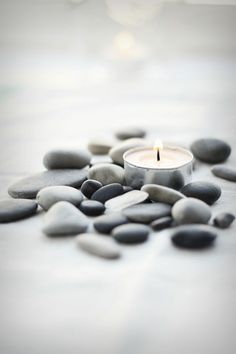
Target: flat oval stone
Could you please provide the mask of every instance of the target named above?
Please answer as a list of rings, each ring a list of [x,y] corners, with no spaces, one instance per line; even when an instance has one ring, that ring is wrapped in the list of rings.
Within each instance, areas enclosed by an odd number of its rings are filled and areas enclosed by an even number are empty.
[[[23,179],[17,182],[9,187],[8,192],[12,197],[17,198],[24,198],[31,199],[35,198],[38,192],[42,189],[49,186],[60,185],[65,185],[74,187],[78,189],[85,180],[86,180],[87,176],[87,171],[82,169],[83,170],[71,169],[62,169],[58,170],[50,170],[39,173]]]
[[[89,179],[85,181],[84,181],[81,187],[81,191],[85,197],[87,197],[89,200],[93,194],[102,187],[102,184],[98,181],[90,179]]]
[[[155,202],[159,202],[166,203],[172,205],[176,203],[179,200],[186,197],[183,194],[178,191],[174,190],[174,189],[159,185],[153,184],[146,184],[140,189],[148,193],[150,199]]]
[[[172,211],[172,216],[175,221],[179,224],[191,224],[189,223],[198,224],[207,224],[211,217],[211,210],[209,206],[207,204],[200,200],[193,198],[187,198],[185,199],[180,200],[173,206]]]
[[[88,148],[91,153],[95,155],[103,155],[108,154],[109,150],[114,146],[114,141],[110,141],[102,138],[93,138],[95,139],[91,139],[88,144]]]
[[[118,139],[123,140],[125,140],[131,138],[143,138],[146,134],[145,130],[141,129],[143,128],[135,127],[125,127],[127,128],[120,129],[116,131],[115,130],[115,135]]]
[[[218,214],[213,220],[214,225],[222,229],[224,229],[228,228],[235,219],[235,216],[233,214],[225,212],[221,212],[223,213]]]
[[[98,216],[104,213],[105,209],[105,207],[101,202],[93,200],[86,200],[82,201],[79,207],[80,210],[85,214],[89,216]]]
[[[51,236],[59,236],[74,235],[79,234],[85,232],[88,226],[88,220],[84,214],[73,205],[70,203],[65,201],[61,201],[53,205],[48,211],[45,215],[45,224],[43,230],[44,233]]]
[[[117,226],[128,223],[128,222],[127,218],[123,215],[119,213],[113,213],[113,214],[98,216],[94,222],[94,228],[100,233],[108,234]]]
[[[211,163],[217,163],[224,162],[229,156],[231,152],[231,148],[229,144],[219,139],[211,138],[202,138],[204,139],[199,139],[193,142],[191,146],[191,150],[195,157],[200,160],[204,162]]]
[[[55,149],[50,151],[45,155],[43,159],[43,163],[46,168],[50,170],[53,169],[80,169],[90,164],[91,156],[91,155],[88,151],[84,149],[68,150],[59,149]]]
[[[131,206],[134,205],[141,203],[147,200],[149,195],[145,192],[137,190],[133,190],[124,194],[111,199],[106,202],[105,205],[106,208],[112,211],[119,211]]]
[[[147,146],[148,142],[146,140],[137,138],[131,138],[117,144],[109,151],[109,155],[115,163],[119,164],[119,165],[123,166],[124,164],[123,156],[126,151],[130,149],[143,146]]]
[[[90,179],[94,179],[105,185],[113,183],[118,183],[123,184],[124,182],[125,175],[124,174],[124,169],[121,167],[114,164],[104,164],[103,163],[95,165],[89,169],[88,176]]]
[[[213,228],[209,226],[197,225],[184,225],[186,226],[181,226],[176,228],[171,238],[172,241],[175,246],[183,248],[192,249],[199,249],[211,246],[215,240],[217,235]]]
[[[94,234],[90,234],[86,233],[88,234],[82,234],[77,237],[76,240],[80,248],[85,251],[93,255],[108,259],[116,259],[120,257],[121,255],[120,249],[118,248],[116,244],[113,243],[111,239],[108,239],[98,235]]]
[[[163,230],[172,226],[173,222],[173,221],[172,217],[168,216],[166,216],[153,221],[150,226],[151,226],[154,231],[159,231]]]
[[[145,242],[148,238],[148,236],[150,232],[150,228],[146,225],[132,223],[128,223],[128,224],[118,226],[112,230],[112,235],[115,239],[117,241],[120,243],[129,244],[135,244]]]
[[[38,205],[35,201],[24,199],[5,199],[0,201],[0,223],[7,222],[16,221],[27,217],[32,215],[36,213]]]
[[[125,209],[122,211],[123,215],[127,217],[129,221],[148,224],[157,219],[165,216],[169,216],[171,213],[171,206],[167,204],[161,203],[152,203],[148,204],[141,204],[135,205]]]
[[[234,168],[229,166],[221,165],[216,165],[211,168],[212,173],[217,177],[233,182],[236,182],[236,168]]]
[[[83,199],[83,195],[82,194],[78,189],[68,186],[49,186],[51,187],[46,187],[39,191],[36,197],[38,203],[44,210],[48,210],[52,205],[60,201],[66,201],[71,203],[75,205],[79,205]]]
[[[118,183],[114,183],[104,186],[94,193],[91,198],[92,200],[96,200],[102,202],[100,203],[105,203],[106,201],[110,199],[118,196],[124,193],[122,185]]]
[[[220,187],[213,183],[202,181],[198,181],[187,184],[181,189],[181,191],[185,196],[199,199],[210,205],[211,205],[217,201],[221,195],[221,191]]]

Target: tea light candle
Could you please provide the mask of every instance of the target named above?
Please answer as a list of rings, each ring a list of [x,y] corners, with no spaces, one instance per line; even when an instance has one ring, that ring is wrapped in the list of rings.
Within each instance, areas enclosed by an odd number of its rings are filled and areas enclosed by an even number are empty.
[[[129,150],[123,155],[126,181],[126,184],[134,188],[140,188],[145,184],[159,184],[177,189],[179,189],[184,185],[191,181],[193,161],[193,156],[191,152],[181,147],[168,145],[163,147],[162,143],[159,141],[154,146],[154,148],[150,147],[142,147]]]

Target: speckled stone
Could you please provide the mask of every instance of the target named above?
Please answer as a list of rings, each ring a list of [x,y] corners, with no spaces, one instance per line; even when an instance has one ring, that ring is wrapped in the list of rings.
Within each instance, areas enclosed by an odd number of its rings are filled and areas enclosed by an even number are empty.
[[[36,197],[38,203],[44,210],[48,210],[52,205],[60,201],[66,201],[71,203],[75,205],[79,205],[83,199],[83,196],[81,192],[77,189],[72,187],[66,186],[49,186],[51,187],[46,187],[39,191]]]
[[[95,221],[94,222],[94,228],[100,233],[108,234],[117,226],[128,223],[128,219],[123,215],[119,213],[114,213],[112,214],[104,215],[97,217]]]
[[[213,174],[217,177],[233,182],[236,182],[236,168],[234,168],[229,166],[221,165],[214,165],[211,170]]]
[[[94,234],[90,234],[86,233],[88,234],[83,234],[79,235],[76,239],[77,243],[81,249],[90,254],[100,257],[108,259],[116,259],[120,257],[121,253],[119,248],[111,239],[105,238],[99,235]]]
[[[175,221],[179,224],[207,224],[211,217],[211,210],[209,206],[207,204],[200,200],[193,198],[187,198],[185,199],[180,200],[173,206],[172,211],[172,216]]]
[[[229,227],[235,219],[235,216],[233,214],[225,212],[221,212],[223,213],[218,214],[213,220],[214,225],[222,229],[225,229]]]
[[[181,248],[194,249],[200,249],[211,246],[214,242],[217,236],[217,235],[215,231],[212,227],[203,225],[183,225],[185,226],[180,226],[175,229],[172,235],[171,239],[174,245]]]
[[[38,205],[35,201],[24,199],[5,199],[0,201],[0,223],[16,221],[30,216],[36,213]]]
[[[91,155],[87,150],[83,149],[70,150],[62,149],[55,149],[50,151],[44,156],[43,161],[44,166],[48,169],[74,169],[72,168],[78,169],[85,168],[83,167],[90,165]]]
[[[115,131],[115,136],[119,139],[121,140],[125,140],[131,138],[143,138],[146,134],[145,130],[141,129],[143,128],[135,127],[125,127],[125,128]]]
[[[115,142],[100,138],[94,138],[90,140],[88,144],[88,148],[91,153],[95,155],[103,155],[108,154],[109,150],[113,147]]]
[[[220,163],[225,161],[229,156],[231,152],[231,148],[228,143],[225,142],[219,139],[209,138],[202,138],[204,139],[199,139],[193,142],[191,146],[191,150],[195,157],[200,160],[207,163]]]
[[[153,203],[147,204],[149,203],[145,204],[141,204],[135,205],[125,209],[122,211],[123,215],[127,217],[131,222],[135,222],[148,224],[157,219],[165,216],[169,216],[171,213],[171,206],[167,204],[161,203]]]
[[[102,203],[104,203],[108,200],[112,198],[116,197],[124,193],[122,184],[117,183],[114,183],[104,186],[94,193],[91,198],[92,200],[96,200]]]
[[[126,224],[118,226],[112,230],[112,235],[116,241],[120,243],[131,244],[135,244],[145,242],[148,238],[149,232],[150,234],[150,229],[147,225],[131,223]]]
[[[83,183],[81,187],[81,191],[85,197],[87,197],[89,200],[93,194],[102,187],[102,184],[95,180],[89,179],[84,182]]]
[[[221,188],[215,184],[213,183],[202,181],[198,181],[187,184],[181,189],[181,191],[185,196],[199,199],[210,205],[214,203],[220,198],[221,194]]]
[[[173,221],[172,217],[168,216],[166,216],[153,221],[150,226],[151,226],[154,231],[159,231],[163,230],[172,226],[173,222]]]
[[[106,202],[105,205],[108,210],[115,211],[120,211],[126,208],[143,202],[147,200],[149,195],[145,192],[137,190],[133,190],[124,194],[111,199]]]
[[[115,163],[119,164],[119,165],[123,166],[124,164],[123,156],[126,151],[130,149],[143,146],[147,146],[148,142],[146,140],[137,138],[130,138],[132,139],[128,139],[117,144],[109,151],[109,155]]]
[[[98,181],[102,184],[105,185],[113,183],[118,183],[123,184],[125,179],[124,170],[123,168],[114,164],[104,164],[103,163],[95,165],[89,169],[88,176],[90,179],[94,179]]]
[[[172,205],[176,203],[179,200],[186,197],[183,194],[175,190],[174,189],[159,185],[153,184],[146,184],[140,189],[143,191],[147,192],[149,196],[150,199],[155,202],[159,202],[166,203]]]
[[[104,213],[105,209],[105,207],[101,202],[93,200],[86,200],[82,201],[79,207],[80,210],[85,214],[89,216],[98,216]]]

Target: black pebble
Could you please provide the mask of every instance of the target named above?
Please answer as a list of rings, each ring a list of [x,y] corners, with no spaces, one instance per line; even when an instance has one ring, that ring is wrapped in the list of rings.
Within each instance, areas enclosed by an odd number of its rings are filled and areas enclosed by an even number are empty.
[[[134,244],[141,243],[146,241],[150,232],[150,228],[146,225],[141,224],[129,223],[128,224],[122,225],[117,227],[113,229],[112,234],[116,241],[127,244]]]
[[[235,219],[235,217],[234,215],[229,213],[224,212],[219,214],[213,219],[213,221],[214,225],[218,227],[223,229],[228,228]]]
[[[173,233],[172,237],[172,241],[175,246],[183,248],[194,249],[199,249],[207,247],[211,245],[214,241],[217,235],[216,234],[210,227],[195,225],[189,225],[185,226],[182,226],[177,228],[177,230]]]
[[[166,216],[153,221],[150,226],[151,226],[154,231],[159,231],[163,230],[172,226],[173,222],[173,221],[172,217],[168,216]]]
[[[32,215],[35,214],[38,206],[36,202],[31,200],[25,199],[5,199],[0,201],[0,221],[1,223],[5,222],[9,222],[19,220]]]
[[[82,201],[79,207],[80,210],[85,214],[89,216],[98,216],[102,214],[105,210],[105,206],[101,203],[97,201],[89,200],[85,200],[83,201]]]
[[[85,195],[83,196],[87,197],[89,200],[93,194],[102,187],[102,184],[98,181],[90,179],[88,179],[83,183],[81,187],[81,192]]]
[[[218,200],[221,195],[221,191],[220,187],[213,183],[201,181],[198,181],[187,184],[181,190],[182,193],[188,197],[191,197],[199,199],[203,201],[209,205],[211,205]]]
[[[115,197],[120,196],[118,195],[124,194],[123,186],[121,184],[117,183],[113,183],[102,187],[93,194],[91,198],[92,200],[96,200],[102,203],[104,203],[108,200]]]
[[[103,233],[108,234],[117,226],[128,223],[128,221],[126,217],[119,213],[115,213],[113,214],[103,215],[98,217],[94,222],[94,227],[99,233]]]

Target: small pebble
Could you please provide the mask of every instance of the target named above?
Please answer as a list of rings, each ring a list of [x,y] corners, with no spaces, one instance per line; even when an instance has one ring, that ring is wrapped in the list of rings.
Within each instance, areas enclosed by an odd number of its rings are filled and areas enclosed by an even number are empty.
[[[133,188],[129,186],[123,186],[123,190],[125,194],[126,193],[129,192],[133,190]]]
[[[103,155],[108,154],[109,150],[113,147],[114,143],[114,142],[106,140],[107,139],[101,139],[96,138],[92,139],[91,139],[88,144],[88,148],[91,153],[95,155]]]
[[[211,210],[209,206],[204,202],[198,199],[192,198],[188,198],[180,200],[173,206],[172,211],[172,216],[175,221],[179,224],[207,224],[211,217]]]
[[[94,222],[94,228],[100,233],[108,234],[117,226],[128,223],[128,222],[127,218],[123,215],[119,213],[113,213],[113,214],[98,216]]]
[[[67,186],[49,186],[51,187],[46,187],[39,191],[36,197],[38,203],[44,210],[48,210],[52,205],[60,201],[66,201],[71,203],[75,205],[79,205],[83,199],[83,196],[81,192],[75,188]]]
[[[117,138],[121,140],[125,140],[131,138],[143,138],[146,134],[146,133],[142,128],[136,127],[125,127],[127,128],[120,129],[116,131],[115,130],[115,135]]]
[[[215,241],[217,235],[215,231],[212,227],[203,225],[183,225],[185,226],[180,226],[176,228],[173,234],[171,239],[174,245],[178,247],[192,249],[199,249],[203,248],[208,247]]]
[[[101,203],[105,203],[106,201],[110,199],[118,196],[124,193],[122,184],[116,183],[112,183],[101,188],[92,195],[91,199],[94,200],[100,201]]]
[[[129,223],[130,224],[120,225],[113,229],[112,234],[112,235],[115,239],[117,241],[120,243],[131,244],[135,244],[145,242],[148,238],[148,236],[150,232],[150,228],[146,225],[141,224]]]
[[[43,158],[43,163],[46,168],[50,170],[53,169],[80,169],[90,164],[91,156],[91,155],[88,151],[84,149],[68,150],[58,149],[57,149],[49,151]]]
[[[98,181],[90,179],[89,179],[84,182],[83,183],[81,187],[81,191],[85,197],[87,197],[89,200],[93,194],[102,187],[102,184]]]
[[[141,203],[147,200],[149,195],[145,192],[136,190],[132,190],[132,191],[126,193],[122,195],[116,197],[109,200],[105,203],[106,208],[111,211],[120,211],[124,209],[133,205]]]
[[[217,177],[233,182],[236,182],[236,168],[234,168],[229,166],[221,165],[216,165],[211,168],[212,173]]]
[[[224,229],[228,228],[235,219],[235,217],[234,215],[230,213],[223,212],[219,214],[213,219],[213,221],[214,225],[222,229]]]
[[[104,213],[105,209],[105,207],[101,202],[94,200],[86,200],[82,201],[79,207],[80,210],[85,214],[89,216],[98,216]]]
[[[152,201],[166,203],[172,205],[176,203],[179,200],[186,197],[183,194],[171,188],[166,187],[161,185],[151,184],[146,184],[140,189],[143,191],[147,192],[149,195],[149,197]]]
[[[123,184],[125,179],[124,170],[123,168],[114,164],[104,164],[103,163],[95,165],[89,169],[88,176],[90,179],[94,179],[105,185],[113,183],[118,183]]]
[[[130,221],[140,223],[148,224],[155,220],[156,219],[171,215],[171,206],[167,204],[161,203],[152,203],[148,204],[141,204],[135,205],[125,209],[122,211],[123,215],[127,217]]]
[[[109,155],[115,163],[120,165],[123,166],[124,164],[123,156],[126,151],[133,148],[145,146],[149,143],[143,139],[135,138],[130,138],[132,139],[128,139],[117,144],[109,151]]]
[[[215,184],[213,183],[202,181],[198,181],[187,184],[181,189],[181,191],[185,196],[199,199],[210,205],[214,203],[220,198],[221,194],[221,188]]]
[[[30,216],[36,213],[38,205],[35,201],[33,201],[25,199],[5,199],[0,201],[0,223],[16,221]]]
[[[108,259],[116,259],[120,257],[121,255],[119,247],[114,243],[111,239],[105,238],[99,235],[86,233],[87,234],[82,234],[77,237],[76,240],[80,248],[85,251],[93,255]]]
[[[200,160],[207,163],[220,163],[225,161],[229,156],[231,152],[231,148],[229,144],[219,139],[209,138],[202,138],[204,139],[199,139],[193,142],[191,146],[191,150],[195,157]]]
[[[172,226],[173,222],[173,221],[172,217],[168,216],[166,216],[153,221],[150,226],[151,226],[154,231],[159,231],[163,230]]]

